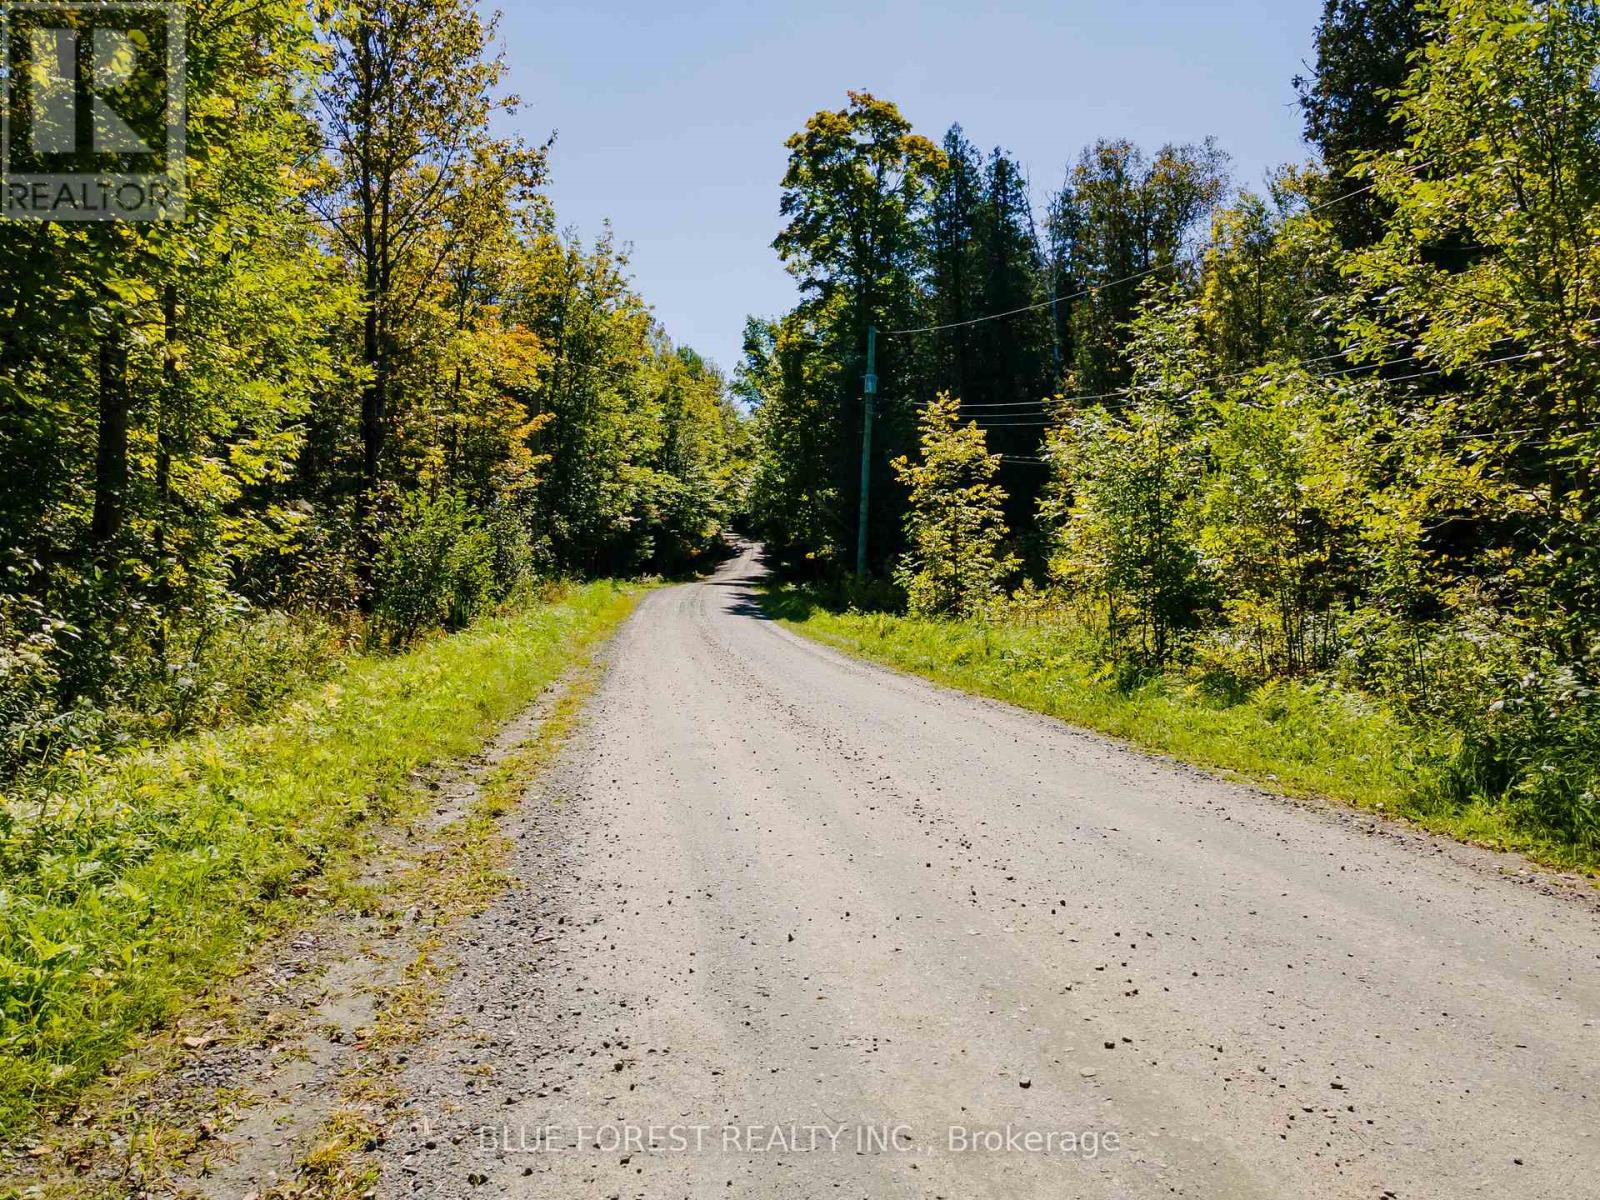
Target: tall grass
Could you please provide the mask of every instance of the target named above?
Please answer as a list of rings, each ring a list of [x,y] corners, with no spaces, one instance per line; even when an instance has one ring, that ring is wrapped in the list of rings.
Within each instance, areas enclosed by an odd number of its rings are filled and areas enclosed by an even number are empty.
[[[1462,752],[1460,735],[1410,724],[1379,701],[1324,680],[1282,681],[1245,685],[1223,677],[1184,674],[1128,675],[1103,666],[1090,637],[1067,620],[1003,622],[922,620],[879,613],[841,611],[798,589],[773,589],[764,600],[770,613],[795,631],[854,655],[898,668],[953,688],[992,697],[1293,795],[1322,797],[1407,818],[1429,829],[1477,843],[1521,851],[1553,866],[1600,868],[1600,854],[1546,826],[1530,823],[1514,805],[1481,799],[1463,802],[1450,776]]]
[[[195,992],[230,968],[266,928],[292,917],[323,878],[346,868],[374,824],[403,807],[413,771],[476,752],[496,726],[525,706],[630,612],[640,589],[598,582],[559,590],[400,656],[356,659],[337,681],[311,685],[270,721],[201,735],[71,772],[55,772],[50,788],[8,795],[0,809],[0,1138],[13,1136],[41,1110],[67,1099],[123,1049],[136,1032],[168,1018]]]

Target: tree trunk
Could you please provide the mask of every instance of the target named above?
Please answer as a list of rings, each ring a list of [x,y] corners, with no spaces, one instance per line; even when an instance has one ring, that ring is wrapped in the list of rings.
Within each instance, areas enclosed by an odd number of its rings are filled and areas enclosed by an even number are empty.
[[[173,510],[171,488],[171,467],[178,402],[179,376],[177,350],[177,319],[178,297],[176,285],[168,283],[164,289],[162,306],[165,344],[162,384],[157,417],[157,439],[155,469],[155,524],[153,537],[157,587],[156,599],[159,610],[155,636],[157,655],[165,660],[168,627],[175,596],[169,540]]]
[[[358,152],[360,179],[358,195],[361,212],[360,236],[365,306],[363,357],[370,374],[361,394],[360,435],[362,446],[361,478],[357,490],[354,515],[358,544],[356,566],[361,610],[370,614],[376,605],[373,583],[377,551],[376,504],[385,436],[387,371],[383,306],[387,301],[384,259],[387,249],[387,178],[371,145],[377,119],[375,109],[382,85],[379,80],[381,49],[376,28],[364,18],[358,27],[355,43],[359,65],[360,91],[357,106],[360,134]]]
[[[113,323],[102,335],[99,348],[99,383],[96,468],[91,533],[97,549],[117,538],[124,528],[126,495],[128,483],[128,400],[126,374],[126,354],[120,325]]]
[[[372,376],[363,389],[361,403],[362,477],[358,491],[355,515],[360,543],[357,565],[363,611],[370,613],[375,601],[372,584],[378,545],[375,510],[385,431],[386,366],[384,359],[377,296],[369,293],[364,335],[364,355]]]

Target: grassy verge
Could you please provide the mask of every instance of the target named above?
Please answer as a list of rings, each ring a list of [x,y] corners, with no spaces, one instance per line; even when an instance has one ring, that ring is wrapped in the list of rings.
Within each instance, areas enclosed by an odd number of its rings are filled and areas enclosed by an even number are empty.
[[[0,1138],[15,1138],[39,1113],[70,1099],[142,1030],[165,1020],[269,931],[312,911],[338,895],[378,823],[412,805],[415,772],[476,752],[498,725],[524,707],[621,622],[639,597],[636,588],[603,583],[566,589],[405,655],[355,661],[339,680],[303,695],[269,723],[220,731],[127,758],[88,773],[49,796],[9,797],[0,818]]]
[[[479,798],[465,818],[450,828],[443,847],[428,856],[396,887],[396,902],[425,912],[425,930],[402,982],[383,997],[374,1025],[364,1043],[361,1065],[344,1080],[341,1106],[324,1125],[292,1176],[267,1194],[263,1200],[358,1200],[371,1195],[378,1182],[378,1168],[371,1151],[381,1143],[384,1129],[398,1119],[406,1098],[397,1081],[404,1050],[421,1041],[438,991],[452,965],[446,935],[459,921],[485,910],[506,888],[505,865],[513,850],[500,824],[575,732],[585,706],[598,687],[601,671],[592,661],[578,670],[531,739],[516,748],[483,780]]]
[[[1507,811],[1481,802],[1463,806],[1445,802],[1437,782],[1454,746],[1421,733],[1368,699],[1324,684],[1285,682],[1237,693],[1171,674],[1125,688],[1106,676],[1070,632],[1046,625],[985,625],[975,622],[934,621],[830,610],[799,589],[775,588],[764,599],[770,614],[797,632],[853,655],[900,669],[950,687],[998,699],[1292,795],[1325,798],[1411,820],[1424,828],[1477,844],[1519,851],[1549,866],[1594,872],[1600,865],[1592,853],[1522,828]]]

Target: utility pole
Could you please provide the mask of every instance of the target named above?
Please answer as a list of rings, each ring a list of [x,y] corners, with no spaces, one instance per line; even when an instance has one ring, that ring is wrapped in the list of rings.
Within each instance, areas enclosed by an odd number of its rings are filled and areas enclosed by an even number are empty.
[[[868,332],[866,373],[864,383],[864,414],[857,558],[857,577],[866,579],[868,567],[868,531],[871,472],[871,453],[875,406],[878,389],[878,378],[876,371],[877,330],[869,326]]]

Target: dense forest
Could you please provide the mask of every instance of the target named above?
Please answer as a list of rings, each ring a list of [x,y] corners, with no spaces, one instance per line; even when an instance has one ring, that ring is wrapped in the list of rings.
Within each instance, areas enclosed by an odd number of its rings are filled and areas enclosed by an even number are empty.
[[[431,630],[456,629],[517,591],[558,575],[678,572],[710,545],[734,503],[741,426],[721,374],[689,348],[674,346],[630,283],[627,254],[609,231],[586,244],[563,232],[543,190],[551,145],[497,134],[516,125],[493,27],[470,0],[229,2],[187,4],[189,196],[183,221],[91,224],[7,222],[0,244],[0,773],[250,715],[328,670],[348,648],[401,647]]]
[[[1600,424],[1591,412],[1600,363],[1600,10],[1573,0],[1328,0],[1298,97],[1313,159],[1241,188],[1221,141],[1144,148],[1110,135],[1077,153],[1041,204],[1016,158],[955,128],[922,137],[890,101],[861,91],[790,138],[775,249],[799,286],[793,312],[750,322],[734,379],[668,338],[631,284],[626,252],[609,231],[586,243],[563,231],[544,190],[552,142],[520,139],[492,22],[467,0],[189,4],[189,194],[181,222],[5,224],[0,237],[0,770],[8,776],[264,711],[356,649],[399,649],[558,577],[678,573],[736,520],[766,544],[774,567],[853,605],[955,619],[1047,616],[1087,632],[1107,673],[1130,682],[1173,671],[1244,690],[1283,679],[1325,681],[1454,739],[1452,795],[1513,801],[1569,842],[1600,838],[1596,469]],[[864,455],[868,339],[880,382]]]
[[[936,141],[918,134],[889,100],[858,91],[791,138],[776,249],[801,289],[799,306],[776,320],[751,320],[736,386],[755,415],[750,520],[781,567],[862,608],[908,606],[915,617],[1064,621],[1086,632],[1106,672],[1127,684],[1176,671],[1225,697],[1287,680],[1309,681],[1384,705],[1449,750],[1440,802],[1507,805],[1522,823],[1572,844],[1600,847],[1600,540],[1595,534],[1600,428],[1600,6],[1568,0],[1327,0],[1308,74],[1295,81],[1313,163],[1283,166],[1262,189],[1238,188],[1219,142],[1145,148],[1110,136],[1084,148],[1038,212],[1022,167],[1002,148],[984,153],[958,125]],[[869,332],[877,340],[872,449],[861,467]],[[864,535],[872,580],[849,579]]]

